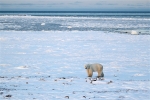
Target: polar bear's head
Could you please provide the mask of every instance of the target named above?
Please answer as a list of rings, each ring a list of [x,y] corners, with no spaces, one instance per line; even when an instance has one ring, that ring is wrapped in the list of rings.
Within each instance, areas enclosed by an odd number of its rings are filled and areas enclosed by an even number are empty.
[[[90,69],[90,64],[86,64],[85,67],[85,69]]]

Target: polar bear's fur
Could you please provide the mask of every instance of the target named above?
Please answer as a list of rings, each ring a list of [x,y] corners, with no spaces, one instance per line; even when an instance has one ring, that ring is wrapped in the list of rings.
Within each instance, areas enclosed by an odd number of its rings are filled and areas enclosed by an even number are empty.
[[[86,72],[87,70],[88,77],[92,77],[93,73],[94,72],[98,72],[98,77],[104,77],[103,68],[104,67],[100,64],[96,63],[94,64],[86,64],[85,66]]]

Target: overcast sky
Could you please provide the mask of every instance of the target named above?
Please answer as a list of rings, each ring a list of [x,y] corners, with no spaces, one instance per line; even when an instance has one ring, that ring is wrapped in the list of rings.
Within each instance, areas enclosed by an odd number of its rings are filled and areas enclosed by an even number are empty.
[[[0,0],[0,11],[6,11],[19,10],[38,11],[46,10],[47,11],[81,11],[123,11],[150,11],[150,0]]]

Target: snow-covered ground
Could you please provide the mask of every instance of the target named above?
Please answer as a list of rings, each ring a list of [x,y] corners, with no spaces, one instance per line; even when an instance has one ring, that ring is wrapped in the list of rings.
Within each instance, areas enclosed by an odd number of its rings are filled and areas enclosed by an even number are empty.
[[[2,31],[0,33],[0,99],[23,100],[59,100],[67,99],[76,100],[124,100],[149,100],[150,96],[150,54],[150,35],[137,35],[123,34],[89,31],[69,31],[50,31],[46,32],[26,31],[22,31],[14,32],[10,31],[6,32]],[[87,79],[87,75],[83,65],[87,63],[101,63],[104,67],[104,73],[105,75],[104,80],[91,81]],[[97,73],[94,73],[93,78],[97,76]]]

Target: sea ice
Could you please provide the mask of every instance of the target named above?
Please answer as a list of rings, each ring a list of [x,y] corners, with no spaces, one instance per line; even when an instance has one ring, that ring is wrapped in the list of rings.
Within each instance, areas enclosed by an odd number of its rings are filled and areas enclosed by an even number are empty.
[[[45,32],[41,31],[6,31],[8,32],[1,31],[0,34],[0,99],[21,100],[21,99],[28,100],[34,99],[41,100],[61,100],[65,99],[78,100],[88,99],[97,100],[139,100],[149,100],[150,96],[150,80],[149,73],[150,63],[149,65],[150,58],[149,51],[150,35],[134,35],[128,34],[106,33],[98,31],[49,31]],[[102,63],[104,67],[104,72],[105,76],[104,79],[95,81],[94,77],[96,77],[97,73],[93,73],[92,81],[87,79],[87,75],[83,65],[87,63]]]
[[[41,25],[45,25],[45,23],[41,23]]]
[[[131,33],[133,35],[138,35],[138,32],[134,30],[132,30]]]

